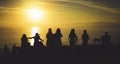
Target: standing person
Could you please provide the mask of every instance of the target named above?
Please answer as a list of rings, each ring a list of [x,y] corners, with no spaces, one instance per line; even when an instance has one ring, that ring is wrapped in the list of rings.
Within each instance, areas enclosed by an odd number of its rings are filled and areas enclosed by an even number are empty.
[[[89,35],[87,34],[87,30],[84,30],[82,36],[83,44],[84,46],[88,45]]]
[[[103,44],[106,45],[110,45],[111,38],[110,34],[107,33],[109,32],[105,32],[105,36],[104,34],[103,38],[104,36],[103,40]]]
[[[55,47],[59,47],[62,46],[61,37],[63,37],[62,33],[61,32],[60,28],[57,28],[55,35],[54,33],[54,38],[55,42],[53,43],[57,46]]]
[[[36,47],[40,47],[38,46],[43,47],[44,47],[43,43],[41,42],[43,41],[40,37],[38,33],[36,33],[34,37],[31,38],[34,38],[34,46]]]
[[[2,54],[2,49],[0,47],[0,57]]]
[[[29,43],[28,40],[27,36],[25,35],[27,34],[23,34],[21,38],[21,47],[27,47]]]
[[[15,43],[12,47],[12,54],[17,54],[17,48]]]
[[[10,53],[10,51],[7,45],[5,43],[3,50],[3,54],[5,55],[9,55]]]
[[[76,46],[75,45],[75,43],[79,42],[78,41],[75,31],[75,29],[71,29],[71,32],[70,32],[68,40],[69,40],[71,48],[72,47]]]
[[[53,38],[52,29],[50,28],[49,27],[48,32],[46,35],[47,40],[46,45],[48,47],[52,47],[53,45]]]

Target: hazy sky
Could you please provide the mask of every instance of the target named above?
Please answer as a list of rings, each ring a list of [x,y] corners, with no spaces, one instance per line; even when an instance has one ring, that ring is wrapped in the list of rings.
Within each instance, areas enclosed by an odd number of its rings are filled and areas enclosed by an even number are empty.
[[[83,29],[87,29],[89,32],[91,38],[93,38],[97,36],[101,36],[103,33],[103,31],[107,31],[110,32],[113,38],[113,41],[118,41],[120,37],[119,36],[120,30],[119,32],[120,22],[120,1],[118,0],[0,0],[0,31],[1,37],[0,39],[7,39],[7,40],[2,40],[6,42],[8,40],[12,42],[13,41],[8,39],[10,39],[14,38],[18,38],[14,40],[18,40],[18,41],[15,42],[21,41],[19,40],[22,34],[25,33],[30,36],[32,32],[33,34],[34,32],[33,27],[37,27],[37,28],[43,36],[44,40],[46,39],[45,36],[47,29],[51,27],[55,33],[56,28],[58,28],[58,27],[62,29],[62,32],[64,36],[62,40],[65,40],[62,42],[67,42],[67,39],[69,31],[71,28],[75,28],[78,35],[79,40],[81,40],[81,34]],[[36,20],[31,19],[34,15],[35,12],[35,14],[38,12],[32,10],[34,9],[38,9],[36,10],[41,11],[41,16]],[[33,11],[33,12],[33,13],[30,12],[28,15],[29,10]],[[33,15],[32,17],[30,15],[32,14]],[[21,28],[23,29],[18,29]],[[35,15],[36,16],[38,15]],[[92,39],[91,40],[92,42]]]
[[[31,22],[30,19],[31,18],[28,18],[26,13],[25,11],[30,9],[31,8],[37,8],[43,11],[43,17],[39,20],[38,25],[41,21],[44,24],[49,24],[53,23],[53,22],[57,24],[62,23],[70,24],[74,23],[91,22],[120,22],[120,4],[119,0],[0,0],[0,27],[12,27],[19,26],[27,24],[29,26],[30,26],[35,22]]]

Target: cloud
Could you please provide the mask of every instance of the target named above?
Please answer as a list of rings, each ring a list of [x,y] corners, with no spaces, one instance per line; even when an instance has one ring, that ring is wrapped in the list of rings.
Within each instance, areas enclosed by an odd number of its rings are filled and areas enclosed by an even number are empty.
[[[104,11],[106,11],[112,13],[120,13],[120,8],[114,8],[107,6],[103,6],[106,4],[102,5],[98,4],[98,3],[87,1],[75,1],[67,0],[63,0],[61,1],[57,1],[57,3],[67,4],[67,5],[79,7],[81,5],[86,6],[92,8],[98,9]]]
[[[23,10],[18,8],[14,8],[4,7],[0,7],[0,10],[14,10],[18,11],[19,10]]]
[[[111,13],[113,13],[120,14],[120,8],[114,8],[107,6],[103,6],[107,4],[101,5],[97,3],[93,1],[95,0],[91,1],[91,0],[90,1],[84,0],[44,0],[46,1],[40,0],[35,0],[38,1],[40,3],[42,2],[40,1],[48,3],[53,4],[59,5],[64,7],[64,6],[68,5],[70,7],[75,7],[79,8],[81,5],[87,7],[88,7],[90,8],[88,9],[93,8],[104,11]],[[13,7],[9,7],[9,5],[5,4],[6,5],[8,6],[6,7],[4,6],[0,7],[0,11],[4,11],[5,13],[5,11],[9,12],[13,12],[13,14],[15,10],[16,11],[20,13],[23,13],[24,9],[15,8]],[[2,1],[6,3],[9,3],[10,5],[11,2],[7,0],[7,1],[0,0],[1,3]],[[13,0],[13,1],[17,2],[14,0]],[[4,13],[2,12],[0,12],[0,13]],[[23,2],[23,1],[22,0],[22,2]],[[12,2],[12,4],[13,4],[13,3]],[[16,12],[15,11],[15,13],[16,13]]]
[[[99,5],[92,2],[81,1],[80,4],[94,8],[95,8],[106,11],[113,13],[120,13],[120,9],[111,8],[106,6]]]
[[[0,7],[0,13],[9,13],[20,14],[24,14],[24,11],[26,10],[18,8],[14,8],[10,7],[12,8],[8,7]]]

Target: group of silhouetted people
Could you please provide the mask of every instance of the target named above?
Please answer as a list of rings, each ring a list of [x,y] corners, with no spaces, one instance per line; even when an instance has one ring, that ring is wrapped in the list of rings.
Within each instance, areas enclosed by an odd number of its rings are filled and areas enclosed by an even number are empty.
[[[46,47],[61,47],[62,46],[62,42],[61,39],[63,36],[61,32],[60,28],[57,28],[56,32],[54,33],[53,33],[51,28],[49,28],[47,33],[46,36],[47,41],[46,42]],[[41,39],[40,34],[36,33],[35,36],[31,37],[27,37],[26,34],[23,34],[21,40],[21,47],[26,47],[30,46],[30,42],[29,44],[28,39],[34,39],[34,46],[37,47],[44,47],[44,44],[42,43],[43,39]],[[71,29],[71,30],[68,37],[69,42],[71,47],[73,47],[77,44],[75,43],[78,43],[78,39],[76,33],[75,34],[75,29]],[[83,45],[83,46],[87,46],[88,44],[88,42],[90,38],[87,32],[87,30],[83,30],[83,33],[81,37]],[[102,39],[100,39],[102,42],[102,44],[107,45],[111,44],[110,43],[111,37],[108,33],[109,32],[105,32],[105,35],[100,38]]]
[[[61,39],[63,36],[59,27],[56,31],[57,32],[53,34],[52,31],[51,27],[50,29],[49,27],[48,32],[46,35],[47,40],[46,45],[48,47],[61,47],[62,46],[62,42]]]
[[[48,32],[46,35],[47,40],[46,44],[47,42],[47,47],[58,47],[62,46],[61,37],[63,37],[62,33],[61,32],[60,28],[59,28],[55,31],[57,32],[53,34],[52,31],[51,27],[50,29],[49,27]],[[74,47],[77,42],[78,44],[78,38],[75,32],[75,29],[71,29],[71,31],[68,38],[69,42],[71,47]],[[88,45],[89,35],[88,35],[86,30],[85,29],[82,35],[83,45]]]
[[[57,28],[56,32],[54,33],[53,33],[51,28],[49,28],[47,33],[46,36],[47,41],[46,42],[46,47],[57,47],[58,48],[62,46],[62,42],[61,39],[63,36],[61,32],[60,28]],[[43,39],[41,39],[40,34],[36,33],[33,37],[27,37],[26,34],[23,34],[21,38],[21,48],[26,48],[30,47],[30,42],[28,42],[28,39],[34,39],[34,47],[45,47],[43,43]],[[75,47],[76,45],[77,42],[78,44],[78,38],[75,32],[75,29],[71,29],[71,30],[69,34],[68,38],[70,45],[70,47]],[[108,32],[104,32],[106,33],[101,37],[102,38],[98,40],[101,40],[102,44],[103,45],[108,46],[106,45],[110,45],[111,41],[110,43],[111,40],[111,37],[109,33],[108,35]],[[83,33],[81,37],[83,45],[83,46],[87,46],[88,44],[88,42],[90,38],[87,32],[87,30],[83,30]],[[10,51],[7,45],[5,44],[3,49],[3,53],[4,55],[8,55],[10,52]],[[12,48],[12,54],[14,54],[18,53],[18,50],[15,44],[14,44]],[[1,50],[0,48],[0,52],[1,54]]]
[[[8,56],[12,54],[13,55],[17,54],[19,51],[18,52],[18,47],[14,44],[11,49],[11,52],[10,49],[7,45],[6,43],[3,48],[3,51],[0,47],[0,55],[3,55]]]
[[[37,47],[44,47],[43,43],[41,42],[44,41],[40,38],[40,34],[36,33],[35,36],[31,37],[27,37],[26,34],[23,34],[21,40],[21,47],[25,48],[23,47],[29,47],[30,46],[30,42],[29,44],[28,39],[34,39],[34,46]]]
[[[57,47],[58,48],[62,46],[62,42],[61,39],[63,36],[61,32],[60,28],[57,28],[56,32],[54,33],[53,33],[51,28],[49,28],[47,33],[46,36],[47,41],[46,42],[46,47]],[[33,37],[27,37],[26,34],[23,34],[21,38],[21,48],[26,48],[30,47],[30,42],[28,42],[28,39],[34,39],[34,47],[45,47],[43,43],[43,39],[41,39],[40,34],[36,33]],[[71,29],[70,33],[69,34],[68,38],[70,45],[70,47],[75,47],[76,45],[77,42],[78,44],[78,38],[75,32],[75,29]],[[106,45],[110,45],[111,38],[110,34],[107,33],[109,32],[105,32],[105,34],[101,37],[100,41],[101,39],[102,45],[108,46]],[[87,46],[88,44],[88,42],[90,38],[87,32],[87,30],[83,30],[83,33],[81,37],[83,45],[83,46]],[[7,45],[5,44],[3,49],[3,53],[4,55],[8,55],[10,52],[10,51]],[[18,50],[15,44],[14,44],[12,48],[12,54],[14,54],[18,53]],[[1,54],[1,50],[0,48],[0,52]]]
[[[61,32],[60,28],[57,29],[55,34],[52,33],[52,29],[50,28],[49,27],[48,32],[46,36],[47,40],[46,44],[47,42],[47,47],[53,47],[51,46],[56,47],[58,47],[62,46],[61,37],[63,37],[62,33]],[[71,47],[75,47],[76,45],[77,42],[78,44],[78,38],[75,32],[75,29],[71,29],[71,30],[68,37],[69,42]],[[84,30],[81,38],[82,38],[83,42],[83,45],[88,45],[89,35],[87,34],[87,30]]]

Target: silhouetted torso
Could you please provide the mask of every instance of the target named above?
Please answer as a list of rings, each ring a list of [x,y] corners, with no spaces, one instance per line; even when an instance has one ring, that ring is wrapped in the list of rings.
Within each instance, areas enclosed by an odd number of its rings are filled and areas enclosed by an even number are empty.
[[[34,38],[34,43],[38,43],[40,38],[40,36],[38,35],[36,35],[32,38]]]
[[[44,47],[43,43],[41,42],[43,41],[40,37],[38,33],[35,33],[37,34],[33,37],[31,38],[34,38],[34,46],[37,47]]]
[[[9,49],[6,44],[5,46],[4,44],[3,53],[5,55],[9,55],[10,53]]]
[[[1,47],[0,50],[0,57],[2,53]]]
[[[77,37],[75,33],[75,31],[76,30],[72,29],[70,34],[69,35],[69,39],[68,37],[70,44],[70,46],[75,46],[75,44],[77,41]]]
[[[28,38],[27,38],[26,34],[23,34],[21,40],[21,47],[25,47],[29,46]]]
[[[54,34],[54,43],[56,47],[58,47],[62,46],[61,37],[63,37],[63,34],[62,36],[61,32],[59,28],[55,31],[57,32]]]
[[[53,47],[54,46],[53,42],[53,38],[52,29],[50,27],[47,34],[46,33],[47,42],[46,43],[47,47]]]
[[[17,48],[15,44],[12,46],[12,53],[15,54],[17,53]]]
[[[105,34],[106,35],[102,36],[102,43],[105,45],[110,45],[111,36],[107,33],[109,32],[105,32]]]
[[[82,35],[83,45],[86,45],[84,46],[88,45],[89,35],[88,35],[86,30],[84,30]]]

